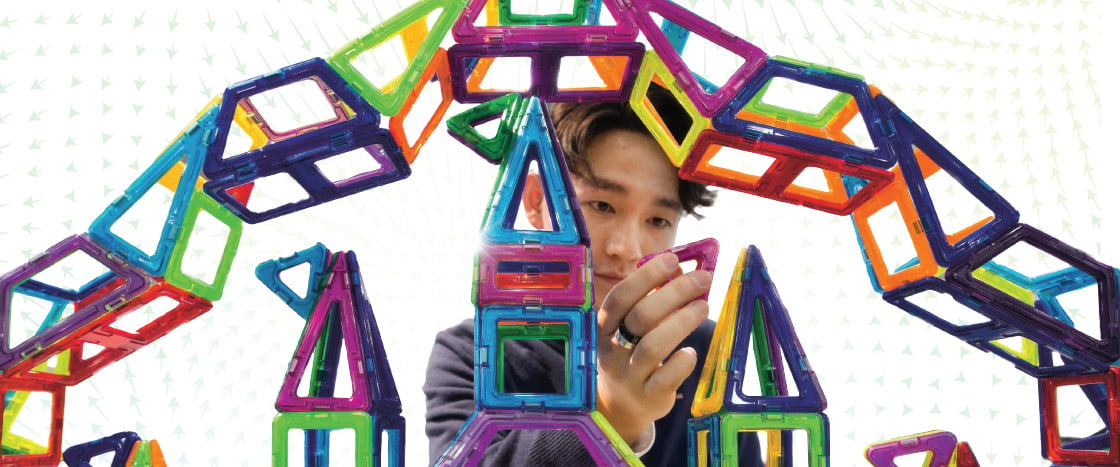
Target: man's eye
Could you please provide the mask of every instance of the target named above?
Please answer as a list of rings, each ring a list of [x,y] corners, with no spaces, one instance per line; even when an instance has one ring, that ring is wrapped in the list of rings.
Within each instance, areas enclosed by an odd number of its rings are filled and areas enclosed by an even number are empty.
[[[613,209],[611,205],[605,202],[599,201],[591,201],[587,203],[592,210],[600,212],[611,212]]]
[[[650,222],[657,228],[669,228],[672,224],[668,219],[660,218],[652,218]]]

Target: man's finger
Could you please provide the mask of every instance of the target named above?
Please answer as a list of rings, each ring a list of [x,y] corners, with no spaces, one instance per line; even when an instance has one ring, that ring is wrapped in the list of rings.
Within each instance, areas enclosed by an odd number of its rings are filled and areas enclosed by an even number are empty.
[[[644,335],[656,327],[672,313],[704,294],[709,289],[712,280],[710,272],[697,270],[676,278],[655,292],[641,299],[622,320],[630,331],[639,336]]]
[[[677,346],[703,322],[708,313],[708,303],[701,300],[694,300],[668,317],[649,332],[635,348],[630,360],[631,369],[641,375],[649,375],[655,371]]]
[[[657,394],[676,393],[680,386],[693,371],[698,360],[696,352],[692,347],[685,347],[675,353],[649,377],[644,388],[648,394]]]
[[[600,330],[611,335],[617,330],[618,325],[628,312],[654,288],[664,283],[676,269],[679,263],[675,254],[663,254],[645,264],[628,277],[616,284],[604,299],[599,317]]]

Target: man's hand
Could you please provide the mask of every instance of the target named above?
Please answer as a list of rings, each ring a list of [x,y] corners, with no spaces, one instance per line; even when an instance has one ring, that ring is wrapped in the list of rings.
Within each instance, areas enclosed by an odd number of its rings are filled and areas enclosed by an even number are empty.
[[[677,397],[677,390],[697,364],[696,349],[683,348],[673,354],[674,349],[707,318],[708,302],[696,299],[709,289],[712,279],[710,272],[698,270],[681,275],[677,256],[667,253],[653,259],[614,286],[605,298],[598,312],[598,355],[597,408],[628,444],[633,445],[652,422],[666,415],[671,409]],[[613,340],[620,323],[641,340],[631,349],[626,349]]]

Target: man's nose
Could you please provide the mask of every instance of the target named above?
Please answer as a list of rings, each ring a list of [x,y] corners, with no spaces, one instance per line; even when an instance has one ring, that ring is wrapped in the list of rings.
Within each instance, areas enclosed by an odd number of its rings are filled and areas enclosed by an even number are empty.
[[[628,263],[636,263],[641,257],[641,235],[640,228],[631,222],[613,224],[607,233],[608,237],[605,247],[608,255],[615,256]]]

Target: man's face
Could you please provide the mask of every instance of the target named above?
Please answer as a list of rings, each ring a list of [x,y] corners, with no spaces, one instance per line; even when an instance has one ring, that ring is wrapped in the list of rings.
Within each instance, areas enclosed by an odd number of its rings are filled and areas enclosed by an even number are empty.
[[[622,130],[612,130],[596,138],[586,150],[590,172],[589,177],[573,177],[572,181],[591,240],[594,280],[594,308],[598,309],[613,286],[636,270],[636,263],[642,257],[669,249],[674,245],[678,224],[682,216],[676,171],[654,139],[648,135]]]

